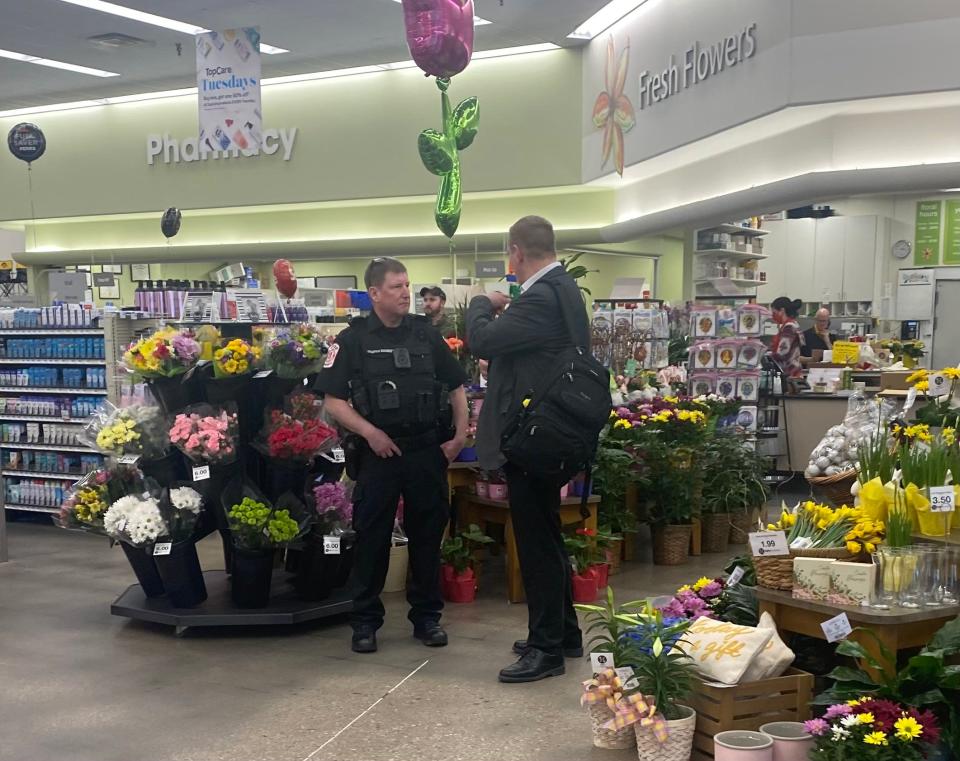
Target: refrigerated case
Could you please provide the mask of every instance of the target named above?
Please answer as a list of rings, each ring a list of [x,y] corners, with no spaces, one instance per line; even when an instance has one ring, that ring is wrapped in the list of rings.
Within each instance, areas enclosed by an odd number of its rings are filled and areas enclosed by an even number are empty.
[[[937,368],[956,366],[960,363],[960,323],[957,319],[957,306],[960,302],[960,268],[952,267],[905,269],[899,271],[897,293],[897,319],[901,321],[916,321],[918,337],[927,347],[927,353],[922,362],[922,366]]]

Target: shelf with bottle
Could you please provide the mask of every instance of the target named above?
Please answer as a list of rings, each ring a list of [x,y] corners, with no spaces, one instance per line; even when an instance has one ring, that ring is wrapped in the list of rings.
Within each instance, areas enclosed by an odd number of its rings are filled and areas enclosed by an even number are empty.
[[[3,507],[7,510],[16,510],[20,511],[44,513],[54,515],[59,513],[59,508],[55,507],[47,507],[14,503],[5,503]]]
[[[71,473],[60,473],[51,471],[11,469],[0,469],[0,475],[6,477],[33,478],[41,478],[52,479],[75,482],[83,478],[87,471]]]
[[[64,500],[70,485],[59,479],[31,478],[27,479],[15,479],[5,478],[4,497],[6,506],[18,509],[32,509],[56,511]]]
[[[0,449],[11,449],[41,451],[60,452],[96,453],[96,450],[86,446],[69,444],[46,444],[42,442],[14,442],[0,441]]]
[[[0,421],[7,422],[23,422],[54,423],[64,425],[79,425],[84,424],[88,421],[87,417],[74,418],[43,415],[21,415],[0,413]]]
[[[89,388],[81,387],[73,388],[16,386],[0,386],[0,393],[43,393],[66,394],[97,395],[107,395],[107,389],[101,388]]]
[[[761,229],[758,227],[729,223],[722,223],[722,224],[700,229],[698,233],[738,235],[749,237],[758,237],[767,235],[770,231]],[[755,217],[751,222],[758,221]]]

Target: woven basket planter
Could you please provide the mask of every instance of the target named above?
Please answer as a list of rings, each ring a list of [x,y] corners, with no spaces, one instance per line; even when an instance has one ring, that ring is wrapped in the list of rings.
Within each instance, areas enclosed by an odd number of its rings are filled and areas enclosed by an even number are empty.
[[[806,477],[815,494],[828,500],[836,506],[853,505],[853,499],[850,490],[857,477],[857,469],[852,469],[830,476]]]
[[[722,553],[727,551],[730,532],[730,520],[731,516],[727,513],[712,514],[708,513],[701,516],[702,532],[702,552],[707,553]]]
[[[692,529],[692,525],[680,525],[669,524],[653,528],[653,547],[654,565],[678,565],[686,563],[689,557],[689,551]]]
[[[746,544],[748,540],[748,534],[757,529],[756,509],[752,508],[748,510],[734,512],[730,514],[729,533],[729,544]]]
[[[633,724],[618,730],[604,728],[604,725],[613,718],[614,714],[609,709],[606,704],[593,704],[588,706],[588,712],[591,722],[593,741],[594,747],[617,750],[633,748],[637,741]]]
[[[696,725],[696,714],[694,710],[684,706],[679,706],[689,711],[689,716],[681,719],[666,722],[669,734],[665,742],[661,743],[656,739],[651,730],[641,728],[636,731],[636,739],[639,761],[690,761]]]
[[[757,578],[757,585],[767,588],[784,591],[792,591],[793,581],[793,559],[797,557],[808,557],[841,559],[849,559],[853,556],[844,548],[791,550],[789,556],[754,558],[754,562]]]

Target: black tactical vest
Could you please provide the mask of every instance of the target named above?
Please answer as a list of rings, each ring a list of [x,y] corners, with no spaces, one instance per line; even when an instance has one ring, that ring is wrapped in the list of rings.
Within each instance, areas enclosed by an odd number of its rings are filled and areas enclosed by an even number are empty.
[[[351,384],[352,401],[359,414],[394,438],[416,436],[437,430],[441,409],[442,389],[436,378],[432,349],[427,332],[429,321],[424,317],[412,316],[404,319],[405,338],[399,343],[392,337],[370,330],[365,318],[352,320],[351,327],[357,334],[357,349],[351,359],[355,377]]]

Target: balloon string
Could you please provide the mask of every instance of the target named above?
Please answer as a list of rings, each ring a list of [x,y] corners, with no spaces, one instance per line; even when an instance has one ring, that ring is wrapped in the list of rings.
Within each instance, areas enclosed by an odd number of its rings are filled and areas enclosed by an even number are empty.
[[[30,206],[31,226],[34,242],[33,249],[37,250],[37,230],[32,183],[32,166],[30,162],[28,162],[28,193]]]

